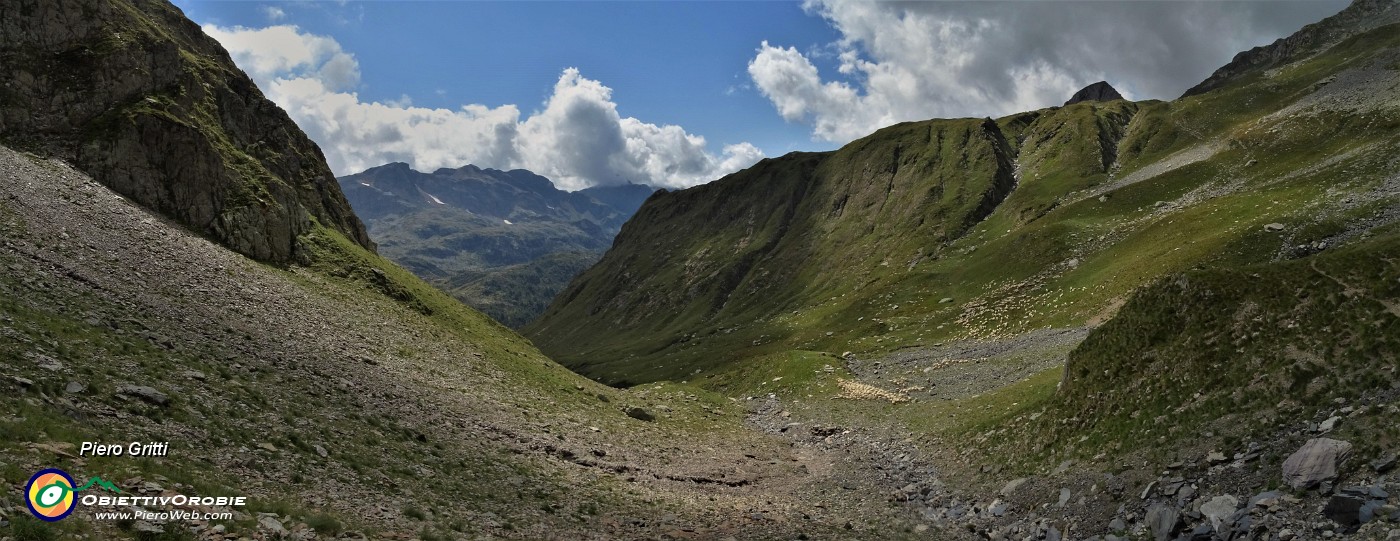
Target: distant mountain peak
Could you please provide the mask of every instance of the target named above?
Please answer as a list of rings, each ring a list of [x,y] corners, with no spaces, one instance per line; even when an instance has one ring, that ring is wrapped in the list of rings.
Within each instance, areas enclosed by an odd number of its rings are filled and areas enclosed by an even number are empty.
[[[1105,81],[1100,81],[1085,87],[1074,94],[1064,105],[1067,106],[1086,101],[1113,101],[1125,98],[1108,83]]]

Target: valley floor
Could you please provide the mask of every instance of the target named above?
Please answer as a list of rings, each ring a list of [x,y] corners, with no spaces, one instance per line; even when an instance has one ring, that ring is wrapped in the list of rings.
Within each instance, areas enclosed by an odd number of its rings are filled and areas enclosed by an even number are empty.
[[[0,389],[0,472],[6,485],[1,536],[16,539],[131,537],[145,539],[329,538],[714,539],[1050,539],[1116,535],[1147,539],[1165,512],[1153,507],[1176,500],[1180,532],[1210,521],[1200,504],[1227,495],[1242,502],[1277,486],[1279,460],[1320,431],[1316,418],[1281,423],[1275,439],[1224,446],[1216,437],[1173,440],[1168,448],[1053,464],[996,447],[995,427],[1034,417],[1054,393],[1067,353],[1085,337],[1086,329],[1047,329],[1015,337],[941,344],[870,359],[802,351],[782,353],[758,370],[690,384],[660,383],[620,391],[582,379],[540,355],[528,342],[368,254],[344,248],[323,230],[312,267],[276,268],[251,262],[143,210],[63,164],[0,148]],[[30,475],[43,467],[62,467],[80,480],[102,476],[128,494],[244,495],[252,500],[229,521],[95,521],[89,508],[50,527],[29,518],[20,493]],[[1317,538],[1343,529],[1319,514],[1324,496],[1286,492],[1259,509],[1247,506],[1251,539]],[[1395,419],[1397,398],[1395,390],[1337,406],[1344,430]],[[170,441],[170,456],[150,459],[74,456],[81,442]],[[1394,479],[1357,466],[1337,486],[1368,486],[1400,495]],[[1390,503],[1356,537],[1385,540],[1400,523]]]

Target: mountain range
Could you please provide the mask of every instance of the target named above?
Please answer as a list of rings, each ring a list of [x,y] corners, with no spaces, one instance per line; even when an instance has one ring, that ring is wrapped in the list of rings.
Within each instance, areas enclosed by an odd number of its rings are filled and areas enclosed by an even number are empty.
[[[1178,100],[1126,101],[1106,83],[1080,93],[1075,103],[996,118],[939,119],[892,125],[831,152],[786,154],[695,188],[666,192],[630,187],[570,195],[530,172],[461,168],[424,174],[395,163],[335,182],[316,145],[237,68],[223,49],[166,0],[17,0],[0,9],[0,311],[0,537],[16,539],[1083,539],[1392,539],[1400,535],[1400,425],[1400,4],[1364,0],[1271,45],[1244,52]],[[541,256],[510,227],[528,224],[558,244],[607,251],[518,334],[375,252],[402,240],[422,273],[447,275],[488,261],[523,266]],[[246,496],[247,506],[79,505],[65,520],[36,519],[27,484],[46,468],[111,480],[124,496]],[[80,456],[81,443],[170,442],[166,457]],[[589,232],[621,228],[610,245]],[[103,511],[152,513],[101,521]],[[220,514],[173,519],[168,510]]]
[[[594,186],[573,193],[557,189],[548,179],[525,170],[502,171],[471,166],[422,173],[396,162],[338,179],[343,191],[383,255],[460,300],[511,327],[519,327],[534,319],[575,275],[598,260],[626,221],[656,189],[636,184]]]

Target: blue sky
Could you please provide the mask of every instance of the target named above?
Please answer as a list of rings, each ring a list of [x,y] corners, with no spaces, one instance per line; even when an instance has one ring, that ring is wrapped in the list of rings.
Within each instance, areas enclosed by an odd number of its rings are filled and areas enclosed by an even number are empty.
[[[406,161],[420,170],[475,164],[499,168],[528,167],[573,190],[597,183],[641,182],[678,187],[704,182],[758,160],[797,150],[827,150],[893,122],[939,117],[994,116],[1059,104],[1078,88],[1104,78],[1133,99],[1172,99],[1243,49],[1272,41],[1344,7],[1342,0],[1298,2],[927,2],[902,4],[840,1],[685,2],[285,2],[176,0],[176,4],[230,50],[238,64],[322,146],[338,175],[391,161]]]
[[[408,94],[416,105],[452,108],[469,102],[488,105],[517,104],[527,111],[540,107],[563,69],[576,66],[584,76],[610,86],[621,113],[655,123],[677,124],[720,144],[749,141],[771,156],[789,151],[833,148],[835,144],[814,142],[804,126],[783,121],[765,98],[754,91],[745,68],[764,39],[807,48],[820,47],[841,37],[822,18],[805,16],[799,2],[354,2],[201,2],[182,0],[176,2],[195,22],[231,26],[258,27],[290,23],[312,33],[331,36],[358,58],[362,77],[361,96],[370,100],[392,100]],[[266,15],[273,6],[285,15],[276,21]]]

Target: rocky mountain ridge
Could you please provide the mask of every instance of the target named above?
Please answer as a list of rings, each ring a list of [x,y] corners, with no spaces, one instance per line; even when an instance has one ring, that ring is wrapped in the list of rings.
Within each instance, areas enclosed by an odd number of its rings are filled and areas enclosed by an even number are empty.
[[[417,172],[404,163],[393,163],[338,179],[355,212],[364,220],[381,253],[459,299],[510,326],[518,327],[534,319],[571,278],[599,259],[622,225],[655,190],[643,185],[594,186],[574,193],[557,189],[549,179],[524,170],[502,171],[468,165],[457,169],[442,168],[432,173]]]

